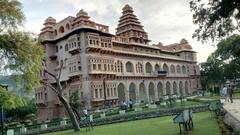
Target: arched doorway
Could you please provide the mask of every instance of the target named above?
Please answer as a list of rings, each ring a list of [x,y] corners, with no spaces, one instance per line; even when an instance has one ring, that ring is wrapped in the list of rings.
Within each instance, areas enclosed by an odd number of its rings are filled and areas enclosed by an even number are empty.
[[[184,95],[183,88],[183,84],[181,80],[179,83],[179,86],[180,96],[183,96]]]
[[[124,101],[125,102],[126,102],[125,91],[125,86],[121,83],[120,83],[117,88],[119,101],[120,103]]]
[[[150,102],[155,101],[155,95],[154,88],[154,84],[151,82],[150,81],[148,88],[149,92],[148,90],[149,94],[149,100]]]
[[[129,86],[129,101],[130,99],[135,102],[136,100],[136,85],[133,83],[132,82]]]
[[[166,93],[167,95],[171,95],[171,86],[170,82],[167,82],[166,85]]]
[[[146,89],[144,83],[141,83],[139,86],[139,99],[142,103],[143,102],[147,101],[146,93]]]
[[[185,85],[185,94],[188,95],[189,95],[188,86],[188,82],[186,80]]]
[[[163,85],[160,81],[157,86],[158,96],[159,99],[162,95],[163,97]]]
[[[176,96],[178,94],[177,89],[177,85],[175,81],[173,83],[173,92]]]

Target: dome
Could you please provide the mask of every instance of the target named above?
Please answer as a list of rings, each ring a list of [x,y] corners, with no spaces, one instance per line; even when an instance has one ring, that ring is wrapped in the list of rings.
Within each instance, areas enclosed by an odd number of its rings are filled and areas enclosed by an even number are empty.
[[[183,44],[188,44],[188,41],[184,38],[180,40],[180,43]]]
[[[83,16],[88,17],[88,13],[86,12],[82,9],[77,13],[77,15],[75,16],[79,17]]]
[[[123,9],[123,13],[125,11],[133,11],[133,8],[127,4],[123,7],[122,11]]]
[[[45,21],[45,23],[56,23],[56,19],[54,19],[54,18],[50,16],[51,17],[48,17]]]

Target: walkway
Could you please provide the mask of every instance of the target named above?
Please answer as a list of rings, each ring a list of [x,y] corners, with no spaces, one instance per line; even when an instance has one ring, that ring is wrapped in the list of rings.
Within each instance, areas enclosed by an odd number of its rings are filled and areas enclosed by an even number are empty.
[[[224,104],[223,107],[227,112],[227,114],[225,116],[224,121],[225,123],[233,128],[236,134],[240,134],[240,99],[235,99],[234,98],[233,103],[228,102],[224,102],[224,100],[221,100],[223,103]]]
[[[224,102],[224,100],[220,100],[223,102],[224,106],[223,106],[225,110],[229,113],[239,121],[240,121],[240,99],[235,99],[234,98],[233,103],[228,102]]]

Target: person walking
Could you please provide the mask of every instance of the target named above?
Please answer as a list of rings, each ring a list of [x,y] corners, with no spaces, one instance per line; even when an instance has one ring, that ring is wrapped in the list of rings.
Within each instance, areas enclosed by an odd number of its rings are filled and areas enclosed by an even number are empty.
[[[86,108],[83,110],[83,112],[85,117],[88,117],[88,112]]]
[[[224,84],[224,86],[222,90],[222,94],[224,97],[226,103],[228,96],[227,88]]]
[[[232,104],[233,102],[233,98],[232,100],[233,92],[233,87],[230,86],[232,85],[229,85],[227,90],[228,94],[228,99],[229,97],[228,101],[229,99]]]

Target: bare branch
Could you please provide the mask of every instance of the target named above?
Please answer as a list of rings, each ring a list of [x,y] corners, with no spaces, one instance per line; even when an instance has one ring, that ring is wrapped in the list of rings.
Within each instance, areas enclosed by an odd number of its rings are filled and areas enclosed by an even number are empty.
[[[60,94],[59,91],[48,82],[46,81],[41,81],[43,84],[49,87],[58,95]]]
[[[63,67],[63,62],[60,62],[60,67],[59,71],[58,80],[60,80],[61,75]]]
[[[57,79],[56,75],[53,75],[55,74],[48,72],[50,71],[44,70],[44,72],[45,72],[55,79],[57,82],[58,77]]]

